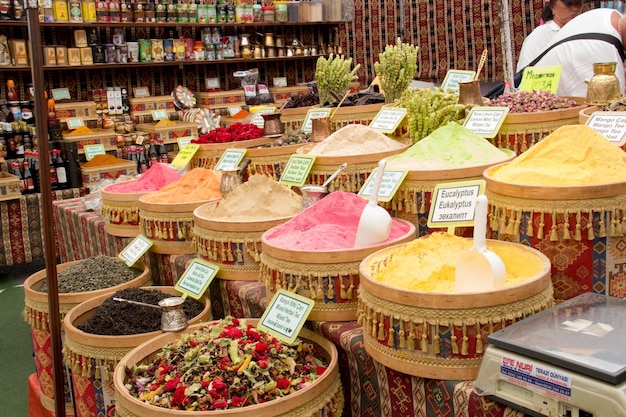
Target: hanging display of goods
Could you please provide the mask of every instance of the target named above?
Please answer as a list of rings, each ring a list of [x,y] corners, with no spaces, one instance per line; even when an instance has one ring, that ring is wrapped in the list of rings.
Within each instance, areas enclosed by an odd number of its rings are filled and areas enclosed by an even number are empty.
[[[197,108],[193,108],[195,109],[190,109],[184,112],[182,119],[185,122],[195,122],[198,126],[198,130],[199,134],[204,134],[218,127],[219,127],[219,117],[215,117],[212,111],[207,109]]]
[[[360,266],[358,321],[363,327],[364,344],[367,352],[378,362],[390,368],[410,375],[441,380],[473,380],[477,375],[489,334],[553,305],[553,290],[550,278],[550,263],[546,256],[536,250],[520,244],[487,240],[487,247],[502,259],[508,273],[514,277],[514,283],[507,283],[501,288],[483,292],[459,293],[454,290],[456,260],[463,251],[471,248],[472,240],[443,233],[437,233],[417,239],[413,242],[379,250],[364,259]],[[427,258],[435,264],[416,269],[409,260],[413,255],[416,259]],[[402,273],[408,286],[396,285],[393,280]],[[437,284],[451,282],[451,288],[444,290],[438,289]],[[453,240],[467,241],[462,245],[446,242]],[[410,284],[423,289],[406,289]],[[404,266],[397,262],[404,258]]]
[[[496,136],[490,140],[497,147],[510,149],[519,154],[523,153],[530,147],[538,142],[561,126],[574,124],[578,124],[580,111],[588,107],[584,102],[584,98],[570,97],[577,105],[568,108],[543,111],[533,111],[522,113],[509,113],[505,118]],[[498,104],[492,102],[491,106],[497,106]]]
[[[51,338],[49,318],[48,293],[41,291],[47,280],[47,271],[44,269],[29,276],[24,283],[25,305],[25,319],[30,326],[32,338],[37,378],[39,383],[41,404],[48,410],[55,412],[55,406],[51,344]],[[139,261],[134,267],[138,270],[135,278],[119,284],[100,289],[81,292],[58,292],[60,320],[74,307],[83,302],[104,294],[124,288],[137,287],[151,284],[151,274],[148,267]],[[65,400],[65,407],[68,415],[74,415],[74,397],[72,391],[72,370],[66,366],[62,366],[64,370]],[[80,260],[57,265],[57,273],[60,277],[67,269],[80,267],[90,260]],[[80,279],[76,279],[76,286],[80,283]]]
[[[174,103],[177,108],[181,110],[188,109],[195,107],[196,103],[196,99],[193,92],[186,87],[180,85],[172,92],[172,96],[174,99]]]
[[[333,343],[308,329],[303,328],[299,334],[299,340],[310,349],[315,350],[318,363],[323,363],[326,369],[313,381],[298,390],[290,389],[288,395],[282,395],[264,402],[246,405],[222,410],[201,411],[195,410],[193,414],[201,417],[225,415],[235,417],[241,417],[253,415],[261,417],[286,417],[290,416],[321,417],[339,417],[342,413],[344,405],[344,396],[338,369],[338,353]],[[127,385],[129,372],[138,365],[148,363],[168,345],[179,343],[181,333],[166,333],[136,347],[121,359],[115,370],[114,381],[116,400],[116,415],[122,417],[136,417],[148,415],[158,417],[181,416],[190,412],[168,409],[142,401],[130,393]],[[201,335],[202,330],[208,324],[197,324],[184,331],[192,334],[187,336],[193,338],[196,333]],[[255,326],[259,320],[251,319],[240,319],[244,324]],[[199,336],[203,338],[203,344],[207,342],[206,336]],[[255,330],[253,326],[248,332]],[[248,393],[245,398],[252,395]]]
[[[220,268],[217,274],[217,278],[227,280],[258,281],[261,247],[261,235],[271,228],[288,220],[294,216],[254,221],[232,220],[211,218],[209,214],[218,203],[212,202],[197,208],[194,212],[194,241],[197,255],[206,260],[217,264]]]
[[[353,193],[337,191],[329,194],[285,223],[274,227],[263,233],[260,260],[260,281],[265,284],[267,293],[271,295],[279,289],[288,290],[316,301],[308,319],[315,321],[351,321],[356,320],[359,280],[359,264],[364,258],[382,248],[413,240],[416,230],[414,225],[402,219],[392,219],[390,236],[384,242],[362,247],[354,247],[354,238],[348,237],[356,233],[361,213],[367,203],[363,198]],[[316,230],[322,231],[322,236],[316,235]],[[285,243],[296,239],[299,243]],[[341,206],[341,212],[335,210]]]
[[[103,335],[87,332],[79,328],[94,316],[97,310],[105,301],[113,296],[114,291],[83,302],[71,309],[65,316],[64,320],[65,340],[64,357],[65,363],[72,371],[73,394],[76,406],[76,417],[88,417],[96,415],[105,415],[115,408],[113,378],[114,369],[121,358],[137,346],[162,334],[162,330],[126,335]],[[212,319],[211,304],[207,294],[198,300],[204,305],[204,309],[197,316],[187,318],[190,325]],[[170,286],[157,286],[153,287],[140,287],[144,291],[157,291],[177,298],[182,294]],[[125,310],[129,314],[141,314],[142,310],[150,307],[137,307]]]

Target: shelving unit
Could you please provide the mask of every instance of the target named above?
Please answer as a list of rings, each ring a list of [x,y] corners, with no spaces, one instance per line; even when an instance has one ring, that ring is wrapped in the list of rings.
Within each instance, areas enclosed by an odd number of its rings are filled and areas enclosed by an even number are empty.
[[[111,86],[126,86],[130,91],[137,86],[147,87],[152,95],[167,95],[178,85],[183,85],[195,91],[205,91],[205,78],[219,78],[223,90],[239,88],[232,72],[255,68],[259,69],[259,82],[270,86],[274,77],[286,77],[290,85],[314,80],[315,62],[321,54],[250,59],[238,58],[228,58],[215,60],[115,63],[95,63],[91,65],[47,65],[43,67],[46,89],[67,87],[75,101],[88,100],[89,90]],[[289,45],[296,38],[304,45],[323,45],[334,44],[338,38],[337,31],[344,22],[236,23],[187,23],[175,22],[153,23],[136,22],[122,23],[112,22],[40,23],[42,46],[74,46],[73,30],[85,29],[89,32],[95,28],[100,44],[111,43],[113,32],[123,28],[125,40],[185,37],[200,41],[203,29],[218,28],[221,35],[236,36],[248,33],[252,42],[262,43],[264,33],[272,33],[283,38],[285,45]],[[0,96],[3,96],[7,78],[15,78],[23,97],[25,85],[30,82],[30,66],[0,66]],[[27,21],[0,21],[0,33],[10,38],[27,39]]]

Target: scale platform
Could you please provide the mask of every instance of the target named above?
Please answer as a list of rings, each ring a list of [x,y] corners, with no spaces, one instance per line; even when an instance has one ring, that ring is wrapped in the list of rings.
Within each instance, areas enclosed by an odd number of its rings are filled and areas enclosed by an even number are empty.
[[[522,320],[489,336],[487,346],[474,387],[475,392],[534,416],[565,417],[611,417],[626,416],[626,300],[599,294],[586,293]]]

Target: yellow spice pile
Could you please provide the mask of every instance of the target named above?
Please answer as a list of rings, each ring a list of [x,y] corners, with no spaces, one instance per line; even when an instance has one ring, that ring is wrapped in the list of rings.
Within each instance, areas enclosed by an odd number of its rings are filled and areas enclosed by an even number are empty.
[[[184,203],[217,199],[221,198],[220,188],[221,176],[221,172],[200,168],[194,168],[183,175],[180,180],[169,184],[163,187],[159,190],[148,194],[142,197],[143,201],[155,203]]]
[[[586,125],[568,125],[559,128],[509,163],[490,172],[490,176],[496,180],[512,184],[540,186],[557,186],[564,187],[573,186],[596,185],[626,181],[626,154],[622,149],[611,143],[602,135]]]
[[[455,266],[460,254],[472,248],[472,240],[441,232],[437,232],[430,235],[422,237],[404,245],[399,246],[390,254],[386,252],[386,260],[374,257],[367,266],[373,278],[382,283],[398,288],[426,292],[434,292],[451,293],[455,292]],[[542,270],[543,266],[540,258],[526,248],[520,245],[501,244],[488,242],[488,248],[502,258],[506,268],[507,274],[505,280],[505,285],[517,284],[535,276]]]
[[[244,183],[235,188],[216,204],[206,205],[201,208],[198,213],[201,217],[219,220],[248,221],[258,221],[278,219],[296,215],[300,211],[301,197],[293,191],[270,178],[264,175],[258,174],[252,176]]]

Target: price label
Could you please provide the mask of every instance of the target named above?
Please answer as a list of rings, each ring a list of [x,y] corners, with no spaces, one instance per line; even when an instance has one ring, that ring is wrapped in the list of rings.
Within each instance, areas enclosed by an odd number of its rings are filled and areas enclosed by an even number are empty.
[[[147,97],[150,96],[150,95],[148,87],[134,87],[133,90],[133,94],[135,98]]]
[[[312,120],[318,118],[322,118],[329,117],[331,110],[330,108],[316,108],[314,109],[309,109],[306,115],[301,128],[302,132],[307,133],[312,133]]]
[[[381,182],[378,194],[378,201],[387,202],[392,200],[399,187],[408,173],[408,171],[403,171],[385,170]],[[358,193],[361,197],[368,198],[371,196],[373,185],[375,178],[378,174],[378,168],[376,168],[368,178]]]
[[[474,217],[476,197],[484,192],[485,184],[485,180],[470,181],[438,184],[435,188],[432,195],[430,210],[427,224],[429,228],[450,228],[460,226],[471,226],[474,222]]]
[[[552,65],[554,66],[526,67],[524,70],[521,82],[518,90],[529,92],[535,91],[548,91],[554,94],[556,94],[562,71],[562,65]]]
[[[190,142],[196,138],[192,136],[183,136],[185,137],[181,137],[177,138],[177,142],[178,144],[179,150],[184,148],[187,144],[188,145],[192,143]]]
[[[446,75],[442,83],[441,88],[445,91],[450,91],[455,93],[459,93],[459,83],[464,82],[468,82],[474,80],[475,75],[475,71],[463,70],[449,70]]]
[[[614,145],[622,146],[626,141],[626,112],[609,112],[599,111],[591,114],[591,117],[587,120],[586,124],[593,129],[607,138],[609,142],[616,144]]]
[[[395,132],[399,125],[405,117],[407,112],[407,108],[390,107],[392,108],[385,108],[381,109],[372,121],[369,126],[370,128],[378,130],[383,133],[390,134]]]
[[[263,115],[266,114],[270,114],[275,112],[276,108],[274,107],[258,107],[254,113],[252,117],[251,123],[255,125],[260,128],[264,128],[264,120]]]
[[[184,168],[191,160],[199,148],[200,144],[189,144],[180,149],[176,156],[172,162],[171,165],[176,168]]]
[[[227,149],[222,155],[218,161],[214,169],[216,171],[223,170],[221,169],[236,168],[240,164],[246,152],[246,148],[242,149]]]
[[[118,256],[126,265],[130,267],[135,264],[152,245],[154,243],[150,240],[143,234],[140,234],[132,240],[122,251]]]
[[[84,145],[83,148],[86,160],[89,161],[95,156],[105,154],[105,149],[103,144],[95,144],[93,145]]]
[[[175,289],[184,294],[184,296],[189,296],[195,299],[200,299],[216,275],[219,269],[219,267],[202,259],[196,258],[191,263],[175,285]]]
[[[286,167],[285,167],[281,176],[279,182],[285,185],[296,186],[302,186],[305,182],[316,158],[314,155],[300,154],[293,154],[288,161]]]
[[[68,88],[57,88],[51,90],[52,96],[52,98],[56,101],[67,100],[71,99],[71,96]]]
[[[465,127],[478,135],[485,138],[492,138],[496,136],[501,126],[509,111],[509,107],[482,107],[478,106],[472,108],[464,123],[464,127]]]
[[[257,327],[284,342],[290,345],[294,343],[302,327],[313,308],[315,301],[292,292],[289,292],[283,289],[279,289],[273,297],[258,323]]]
[[[158,109],[160,110],[153,110],[152,112],[152,116],[153,120],[159,121],[163,119],[167,119],[169,118],[166,110],[162,109]]]
[[[84,126],[84,122],[83,122],[82,118],[77,117],[75,118],[68,118],[66,121],[67,126],[69,130],[73,130],[78,128]]]
[[[234,116],[239,113],[242,109],[242,107],[240,106],[229,106],[228,108],[228,112],[231,117]]]

